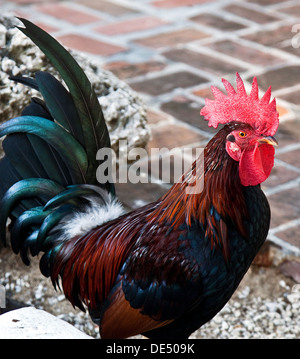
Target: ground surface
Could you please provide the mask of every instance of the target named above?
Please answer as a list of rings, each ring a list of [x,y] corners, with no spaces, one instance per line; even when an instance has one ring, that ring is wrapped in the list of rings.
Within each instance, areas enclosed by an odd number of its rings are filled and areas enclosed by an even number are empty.
[[[300,306],[300,287],[295,281],[281,273],[279,264],[288,258],[273,248],[271,252],[273,256],[273,264],[268,267],[264,267],[253,265],[242,281],[237,291],[222,311],[214,319],[192,335],[192,338],[300,338],[300,320],[299,316]],[[33,261],[30,267],[25,267],[19,258],[7,248],[0,251],[0,264],[3,271],[0,277],[0,282],[5,284],[8,302],[8,310],[14,309],[28,305],[45,310],[71,323],[81,330],[95,338],[99,337],[97,327],[93,324],[88,315],[74,309],[59,290],[55,291],[49,279],[43,277],[40,273],[37,260]]]

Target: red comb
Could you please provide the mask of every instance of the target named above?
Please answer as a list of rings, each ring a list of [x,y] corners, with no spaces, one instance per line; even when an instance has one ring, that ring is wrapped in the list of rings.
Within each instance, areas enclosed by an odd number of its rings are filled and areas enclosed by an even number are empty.
[[[271,87],[269,87],[263,97],[259,100],[258,93],[258,86],[256,78],[254,77],[250,94],[247,95],[243,82],[239,74],[237,72],[236,75],[237,91],[227,80],[222,79],[223,84],[227,92],[227,96],[217,88],[212,86],[211,88],[215,98],[214,100],[206,99],[206,103],[199,114],[204,115],[204,119],[209,121],[207,125],[217,128],[218,124],[224,124],[236,121],[250,124],[258,132],[266,136],[273,136],[277,130],[279,123],[279,115],[276,109],[276,102],[275,97],[270,103],[271,91]]]

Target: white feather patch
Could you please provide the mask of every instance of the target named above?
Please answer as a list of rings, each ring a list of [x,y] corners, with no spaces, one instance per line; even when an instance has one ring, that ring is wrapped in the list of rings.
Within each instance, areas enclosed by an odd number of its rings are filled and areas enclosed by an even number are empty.
[[[81,212],[77,212],[67,217],[61,224],[62,235],[61,238],[63,240],[77,236],[80,236],[101,225],[120,216],[126,212],[119,201],[110,197],[110,201],[105,205],[101,205],[96,201],[90,201],[90,205],[89,205]]]

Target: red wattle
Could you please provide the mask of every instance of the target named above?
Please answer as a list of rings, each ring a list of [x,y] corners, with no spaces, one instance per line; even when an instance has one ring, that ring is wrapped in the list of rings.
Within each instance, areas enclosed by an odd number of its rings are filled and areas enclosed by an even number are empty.
[[[257,143],[252,149],[246,150],[242,153],[239,166],[239,174],[241,182],[243,186],[253,186],[261,183],[265,181],[269,176],[273,167],[274,163],[274,158],[275,150],[273,146],[268,144],[261,144]]]

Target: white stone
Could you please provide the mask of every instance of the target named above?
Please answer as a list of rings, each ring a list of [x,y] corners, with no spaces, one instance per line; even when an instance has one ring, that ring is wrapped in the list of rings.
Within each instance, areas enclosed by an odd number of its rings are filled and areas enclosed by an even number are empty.
[[[32,307],[28,307],[8,312],[0,315],[0,339],[93,339],[93,338],[80,331],[70,324],[42,310],[39,310]]]

